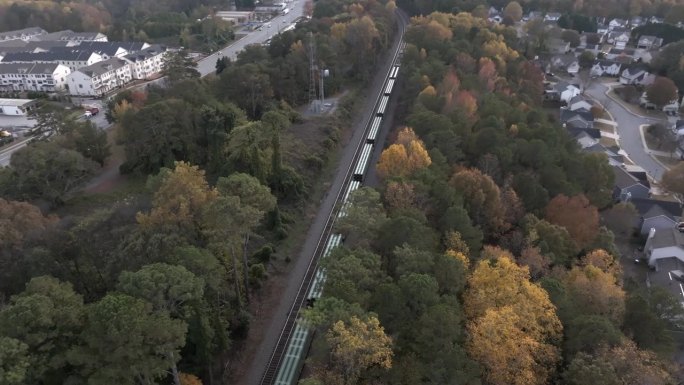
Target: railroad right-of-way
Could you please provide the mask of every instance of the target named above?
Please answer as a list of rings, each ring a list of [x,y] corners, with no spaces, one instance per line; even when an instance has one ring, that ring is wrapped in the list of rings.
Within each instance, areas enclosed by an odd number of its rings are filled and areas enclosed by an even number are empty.
[[[352,138],[345,148],[332,185],[322,204],[310,229],[279,306],[269,327],[264,330],[264,336],[248,371],[245,383],[265,385],[288,385],[297,383],[303,361],[306,357],[310,334],[309,330],[297,323],[299,310],[308,303],[321,295],[325,272],[318,269],[318,261],[342,242],[342,237],[338,234],[332,234],[333,221],[339,216],[343,216],[348,199],[352,191],[360,187],[367,169],[370,164],[371,155],[376,146],[383,146],[375,140],[382,126],[382,122],[399,70],[400,57],[404,47],[403,36],[409,18],[402,11],[397,11],[398,32],[389,55],[370,88],[371,92],[367,99],[362,121],[356,126]],[[338,213],[335,208],[342,208]]]

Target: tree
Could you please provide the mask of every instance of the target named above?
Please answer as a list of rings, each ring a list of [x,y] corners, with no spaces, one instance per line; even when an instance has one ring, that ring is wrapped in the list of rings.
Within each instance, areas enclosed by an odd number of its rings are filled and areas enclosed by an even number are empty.
[[[95,163],[85,158],[76,151],[60,147],[56,142],[39,142],[34,145],[25,147],[12,154],[10,163],[12,190],[15,197],[22,199],[44,199],[55,205],[61,204],[68,193],[86,180],[93,174],[97,167]]]
[[[43,102],[39,107],[31,111],[29,115],[36,121],[31,131],[34,134],[46,133],[65,134],[71,130],[75,124],[75,120],[71,117],[69,117],[69,111],[60,106],[59,104],[47,102]]]
[[[660,108],[668,104],[677,99],[678,93],[677,87],[672,80],[666,77],[658,76],[651,85],[646,88],[646,95],[649,101]]]
[[[25,202],[10,201],[0,198],[0,234],[3,234],[0,238],[0,256],[11,251],[22,247],[25,239],[40,233],[57,220],[56,216],[44,216],[38,207]]]
[[[592,206],[584,195],[578,195],[570,197],[561,194],[553,198],[548,204],[545,211],[545,218],[550,222],[564,227],[580,249],[588,246],[595,239],[598,232],[599,224],[598,212],[596,207]]]
[[[467,328],[469,335],[467,347],[471,357],[483,365],[485,369],[484,376],[488,384],[497,385],[507,385],[546,384],[553,372],[558,359],[558,351],[554,346],[537,340],[526,332],[523,325],[525,321],[509,306],[487,309],[484,314],[468,324]]]
[[[61,282],[54,278],[47,276],[32,278],[22,293],[11,298],[11,303],[0,311],[0,335],[20,341],[20,344],[12,343],[15,350],[25,346],[31,364],[26,370],[26,383],[50,383],[66,379],[67,353],[76,341],[77,337],[83,326],[83,320],[84,310],[82,297],[73,291],[71,284]]]
[[[28,346],[19,340],[12,338],[0,336],[0,384],[7,385],[18,385],[25,384],[28,370],[31,364],[28,352]]]
[[[567,357],[572,357],[581,352],[591,354],[601,347],[605,346],[612,347],[620,344],[624,337],[618,328],[608,319],[602,316],[592,315],[581,315],[571,320],[565,329],[565,340],[564,352]]]
[[[156,311],[168,312],[173,318],[187,318],[186,308],[189,304],[202,300],[204,282],[184,267],[159,263],[144,266],[136,272],[123,271],[119,277],[117,288],[122,293],[145,300],[151,304]]]
[[[503,11],[504,18],[508,18],[515,23],[519,22],[521,19],[523,14],[523,10],[520,4],[516,1],[512,1],[507,4]]]
[[[196,376],[192,374],[184,373],[180,373],[180,385],[203,385],[201,380]]]
[[[596,383],[608,385],[622,385],[623,383],[618,376],[611,364],[600,360],[596,360],[593,356],[584,353],[580,353],[571,361],[569,366],[563,374],[563,384],[568,385],[582,385]]]
[[[482,173],[476,169],[465,169],[455,172],[448,183],[463,195],[465,206],[470,216],[476,224],[482,226],[486,234],[490,236],[499,233],[506,228],[507,224],[504,221],[504,215],[505,211],[502,205],[500,191],[498,187],[489,176]]]
[[[153,311],[152,306],[144,301],[124,294],[109,294],[99,301],[88,306],[86,312],[86,325],[79,338],[81,342],[68,353],[69,361],[79,368],[79,373],[91,384],[111,384],[115,383],[130,384],[139,382],[148,383],[167,375],[169,368],[180,359],[179,352],[185,342],[186,324],[179,320],[172,320],[167,313]]]
[[[69,139],[73,144],[75,150],[77,151],[86,158],[98,163],[102,167],[106,159],[111,155],[110,146],[107,140],[107,135],[106,131],[98,129],[91,121],[87,121],[82,124],[77,125],[75,129],[70,132]]]
[[[684,162],[681,162],[676,165],[668,170],[664,173],[661,179],[661,186],[678,197],[680,201],[684,200]]]
[[[197,70],[197,63],[189,56],[188,52],[184,50],[181,50],[177,52],[167,52],[164,61],[162,73],[172,85],[186,79],[199,78],[200,74]]]
[[[640,348],[662,351],[673,346],[673,340],[668,330],[678,329],[681,317],[684,312],[677,298],[666,289],[659,286],[653,286],[649,288],[637,290],[628,295],[625,304],[625,313],[624,328],[626,332]]]
[[[378,232],[387,220],[387,216],[380,200],[380,194],[375,190],[369,187],[364,187],[351,193],[348,202],[341,207],[340,212],[345,214],[335,223],[336,229],[346,236],[351,236],[351,242],[362,245],[367,245],[377,237]]]
[[[507,257],[499,255],[497,259],[483,260],[478,263],[468,280],[468,288],[464,295],[464,307],[467,317],[472,320],[483,316],[488,309],[497,309],[507,306],[519,316],[518,320],[523,324],[516,325],[533,339],[539,342],[557,342],[561,336],[562,326],[555,313],[555,309],[544,289],[529,281],[529,273],[527,268],[518,266]]]
[[[413,184],[405,182],[400,182],[390,181],[387,185],[385,192],[383,196],[386,202],[389,211],[407,209],[414,206],[416,198],[415,187]]]
[[[325,336],[331,347],[332,364],[344,378],[344,384],[356,384],[361,373],[373,366],[385,369],[390,369],[392,365],[392,339],[386,335],[383,328],[376,317],[370,315],[365,321],[353,316],[348,323],[341,321],[335,323]]]
[[[616,278],[611,274],[605,272],[593,265],[590,264],[585,266],[574,266],[564,279],[569,297],[575,310],[580,314],[604,316],[611,320],[616,326],[622,325],[625,309],[625,294],[622,288],[618,284]]]
[[[531,279],[537,280],[539,279],[548,273],[551,261],[547,256],[543,255],[538,247],[529,247],[522,250],[518,263],[529,268]]]
[[[590,51],[584,51],[579,55],[578,60],[579,64],[582,69],[589,69],[592,67],[594,62],[596,58],[594,54]]]
[[[418,138],[410,127],[405,127],[399,132],[397,141],[381,153],[377,166],[377,170],[380,177],[384,179],[410,176],[418,170],[428,167],[431,163],[430,156],[426,150],[423,142]]]
[[[337,248],[322,262],[326,272],[325,290],[324,288],[325,295],[341,299],[349,303],[358,303],[365,307],[369,302],[371,294],[378,283],[382,282],[385,276],[381,268],[381,261],[380,256],[366,251],[362,249],[351,251],[341,248]]]

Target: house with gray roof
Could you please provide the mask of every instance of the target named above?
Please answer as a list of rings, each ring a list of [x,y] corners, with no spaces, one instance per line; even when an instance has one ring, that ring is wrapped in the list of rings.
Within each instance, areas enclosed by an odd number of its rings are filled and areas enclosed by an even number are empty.
[[[607,60],[598,60],[594,62],[594,63],[589,73],[593,76],[619,76],[622,66],[622,64],[615,61]]]
[[[89,66],[83,67],[71,73],[68,77],[69,94],[79,96],[102,96],[113,90],[121,87],[133,80],[131,72],[130,63],[128,60],[114,57],[110,59],[98,62]]]
[[[655,36],[649,35],[643,35],[638,38],[637,44],[637,48],[641,48],[649,50],[654,49],[661,48],[663,41],[663,39]]]
[[[677,202],[658,200],[650,198],[634,198],[629,201],[635,208],[639,216],[637,224],[641,235],[647,235],[652,227],[658,230],[670,229],[680,222],[682,214],[682,206]]]
[[[664,266],[668,266],[672,264],[681,265],[684,261],[684,233],[678,230],[676,226],[659,230],[653,228],[649,230],[648,237],[644,248],[644,252],[650,267],[658,271]]]
[[[69,68],[72,72],[80,68],[91,65],[103,60],[102,56],[91,51],[83,51],[76,49],[66,49],[64,50],[41,52],[15,52],[6,54],[2,59],[2,63],[50,63],[61,64]]]
[[[650,184],[646,184],[628,172],[622,167],[613,167],[614,176],[615,176],[613,192],[613,197],[616,202],[621,202],[628,201],[635,198],[650,198]]]
[[[567,107],[562,107],[560,110],[560,120],[561,124],[565,127],[572,127],[584,129],[593,128],[594,124],[594,118],[592,113],[588,111],[583,111],[579,109],[574,111],[571,110]]]
[[[620,83],[627,85],[648,85],[652,84],[655,80],[655,75],[649,73],[646,66],[641,64],[635,64],[627,67],[623,70],[620,76]]]
[[[28,91],[51,92],[65,90],[67,82],[66,79],[70,72],[69,68],[57,63],[0,63],[0,90],[5,91]]]
[[[0,32],[0,41],[20,40],[27,41],[31,39],[38,36],[47,34],[47,32],[41,28],[37,27],[32,27],[24,29],[4,32]]]

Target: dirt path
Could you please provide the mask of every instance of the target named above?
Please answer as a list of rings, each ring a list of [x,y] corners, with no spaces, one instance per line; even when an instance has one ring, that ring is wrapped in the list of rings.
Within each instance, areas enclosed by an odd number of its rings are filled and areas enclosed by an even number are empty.
[[[93,177],[82,189],[83,192],[88,194],[99,193],[107,193],[112,191],[126,180],[126,177],[121,175],[119,172],[119,167],[125,160],[124,147],[115,145],[115,129],[110,127],[107,130],[108,143],[110,144],[112,154],[107,159],[103,168],[99,170],[98,174]]]

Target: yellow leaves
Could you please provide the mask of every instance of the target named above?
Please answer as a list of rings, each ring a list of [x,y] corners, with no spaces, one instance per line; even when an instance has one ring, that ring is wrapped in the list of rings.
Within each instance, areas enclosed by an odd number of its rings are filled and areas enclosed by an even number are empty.
[[[202,385],[202,381],[196,376],[191,374],[184,373],[180,373],[179,375],[180,383],[182,385]]]
[[[335,40],[339,41],[343,41],[346,34],[347,26],[347,24],[343,23],[336,23],[331,26],[330,30],[330,34]]]
[[[478,263],[468,280],[468,288],[464,295],[464,311],[471,320],[468,325],[469,338],[467,348],[471,356],[485,367],[487,382],[493,384],[545,384],[559,359],[558,350],[552,345],[560,341],[562,334],[562,326],[548,295],[542,288],[529,281],[529,273],[527,268],[518,266],[500,249],[490,247],[488,254],[500,253],[496,258],[483,260]]]
[[[415,197],[414,185],[404,182],[400,182],[390,181],[387,186],[384,197],[390,210],[403,209],[409,208],[414,206],[416,195]]]
[[[391,369],[393,353],[391,348],[392,342],[391,338],[385,334],[384,329],[376,317],[370,316],[365,321],[353,316],[348,324],[342,321],[337,321],[326,334],[326,339],[330,345],[334,363],[340,366],[349,383],[355,383],[362,371],[374,366],[384,369]]]
[[[554,346],[543,343],[531,337],[524,329],[525,319],[515,312],[511,305],[495,309],[488,309],[481,317],[467,325],[469,336],[466,347],[471,357],[482,364],[485,368],[485,376],[487,383],[495,385],[524,385],[545,384],[559,358],[558,351]]]
[[[569,294],[580,311],[585,314],[602,315],[607,317],[617,325],[621,324],[624,315],[625,307],[625,292],[618,284],[616,277],[591,264],[583,266],[574,266],[564,279]]]
[[[469,259],[464,253],[460,252],[450,249],[448,249],[445,253],[446,255],[455,259],[459,261],[463,264],[464,268],[467,269],[470,267],[470,263]]]
[[[358,18],[362,16],[365,11],[364,6],[358,3],[354,3],[354,4],[349,5],[348,9],[351,14],[355,16],[354,17]]]
[[[147,228],[159,226],[191,226],[196,217],[207,204],[214,201],[218,196],[218,192],[209,186],[204,176],[205,172],[197,167],[181,161],[176,163],[173,171],[164,175],[160,185],[153,198],[153,208],[149,214],[138,213],[136,217],[142,228]]]
[[[385,9],[390,12],[394,12],[395,11],[397,7],[395,2],[394,0],[389,0],[385,6]]]
[[[419,97],[424,96],[422,95],[429,96],[436,96],[437,94],[436,90],[432,85],[428,85],[420,92]]]
[[[377,168],[380,177],[384,179],[392,177],[406,177],[423,168],[428,167],[431,163],[431,159],[421,140],[419,140],[411,128],[406,127],[398,133],[397,143],[393,144],[382,152]]]

